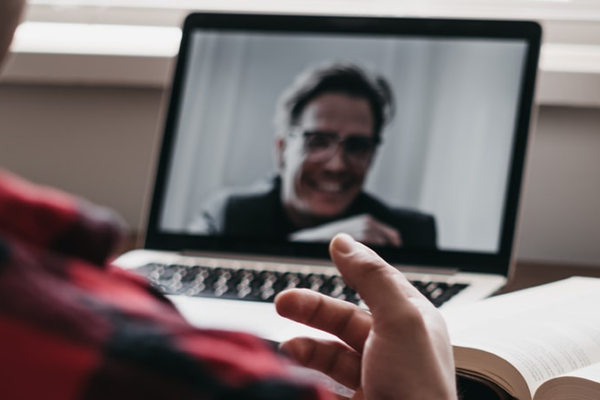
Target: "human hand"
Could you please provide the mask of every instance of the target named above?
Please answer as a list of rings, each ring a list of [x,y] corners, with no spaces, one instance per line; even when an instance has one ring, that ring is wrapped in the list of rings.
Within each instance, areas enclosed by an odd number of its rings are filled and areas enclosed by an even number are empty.
[[[394,228],[376,219],[367,213],[331,222],[311,228],[307,228],[296,232],[289,236],[291,241],[329,241],[336,235],[340,233],[346,233],[356,240],[366,244],[377,245],[390,245],[398,247],[402,245],[402,241],[400,233]]]
[[[355,390],[354,399],[401,399],[406,400],[429,399],[444,400],[457,399],[452,351],[445,323],[439,311],[396,269],[390,266],[374,252],[346,235],[338,235],[331,241],[330,252],[333,260],[347,283],[358,291],[371,313],[342,300],[334,299],[306,289],[295,289],[283,292],[276,299],[277,311],[283,316],[337,336],[342,342],[308,338],[294,338],[282,344],[282,348],[302,365],[324,373],[343,385]]]

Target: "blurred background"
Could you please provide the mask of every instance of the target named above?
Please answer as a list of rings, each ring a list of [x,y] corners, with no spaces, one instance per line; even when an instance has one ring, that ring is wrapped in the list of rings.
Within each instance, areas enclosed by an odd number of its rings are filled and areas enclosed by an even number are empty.
[[[153,175],[174,58],[177,53],[181,22],[190,10],[222,10],[383,15],[388,16],[429,16],[455,18],[530,19],[540,21],[545,31],[537,90],[537,108],[526,172],[520,222],[517,235],[517,256],[518,260],[585,266],[600,266],[600,2],[589,0],[435,0],[301,0],[249,1],[132,0],[31,0],[23,24],[19,29],[10,56],[0,80],[0,165],[34,181],[58,187],[115,209],[127,220],[133,234],[139,233]]]

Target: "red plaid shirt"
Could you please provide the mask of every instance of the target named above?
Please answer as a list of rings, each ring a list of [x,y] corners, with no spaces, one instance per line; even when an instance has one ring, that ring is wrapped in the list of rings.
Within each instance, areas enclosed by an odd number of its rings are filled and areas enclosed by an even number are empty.
[[[260,340],[247,334],[195,329],[186,322],[167,299],[152,289],[143,279],[111,265],[107,259],[121,238],[120,224],[111,212],[52,189],[34,185],[0,170],[0,398],[8,400],[31,399],[55,400],[104,399],[321,399],[328,394],[293,377],[286,367],[288,363],[272,351]]]

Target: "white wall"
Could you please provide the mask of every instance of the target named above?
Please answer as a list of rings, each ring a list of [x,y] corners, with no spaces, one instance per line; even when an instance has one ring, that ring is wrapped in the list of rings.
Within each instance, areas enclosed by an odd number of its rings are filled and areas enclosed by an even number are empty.
[[[152,154],[158,131],[157,126],[162,99],[162,92],[158,90],[131,90],[119,88],[103,88],[0,85],[0,166],[11,170],[37,182],[56,186],[117,210],[131,226],[137,229],[140,223],[144,195],[152,168]]]
[[[0,165],[35,181],[59,187],[116,209],[135,230],[140,225],[148,181],[153,173],[154,149],[162,122],[162,91],[157,89],[15,85],[0,85]],[[600,265],[600,131],[600,109],[587,108],[541,107],[530,154],[518,244],[518,258],[539,261]]]
[[[589,264],[600,266],[600,109],[591,109],[556,107],[541,107],[525,184],[525,191],[522,212],[520,235],[518,239],[518,256],[523,259],[540,260],[550,260],[559,262]]]

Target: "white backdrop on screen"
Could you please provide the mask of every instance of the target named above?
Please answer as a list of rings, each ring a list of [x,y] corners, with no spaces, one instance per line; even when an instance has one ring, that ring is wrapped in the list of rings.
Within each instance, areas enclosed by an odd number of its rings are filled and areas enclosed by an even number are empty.
[[[346,61],[355,63],[385,77],[392,86],[396,101],[396,116],[383,132],[383,142],[368,178],[366,189],[391,205],[414,208],[435,215],[438,231],[438,246],[443,249],[479,251],[497,251],[518,97],[525,45],[517,42],[500,42],[448,40],[436,42],[420,39],[403,40],[322,36],[267,35],[243,33],[219,34],[204,31],[194,34],[194,50],[190,55],[173,161],[160,225],[165,231],[182,232],[206,196],[223,187],[248,185],[274,171],[274,112],[277,99],[298,74],[309,67],[329,61]]]

